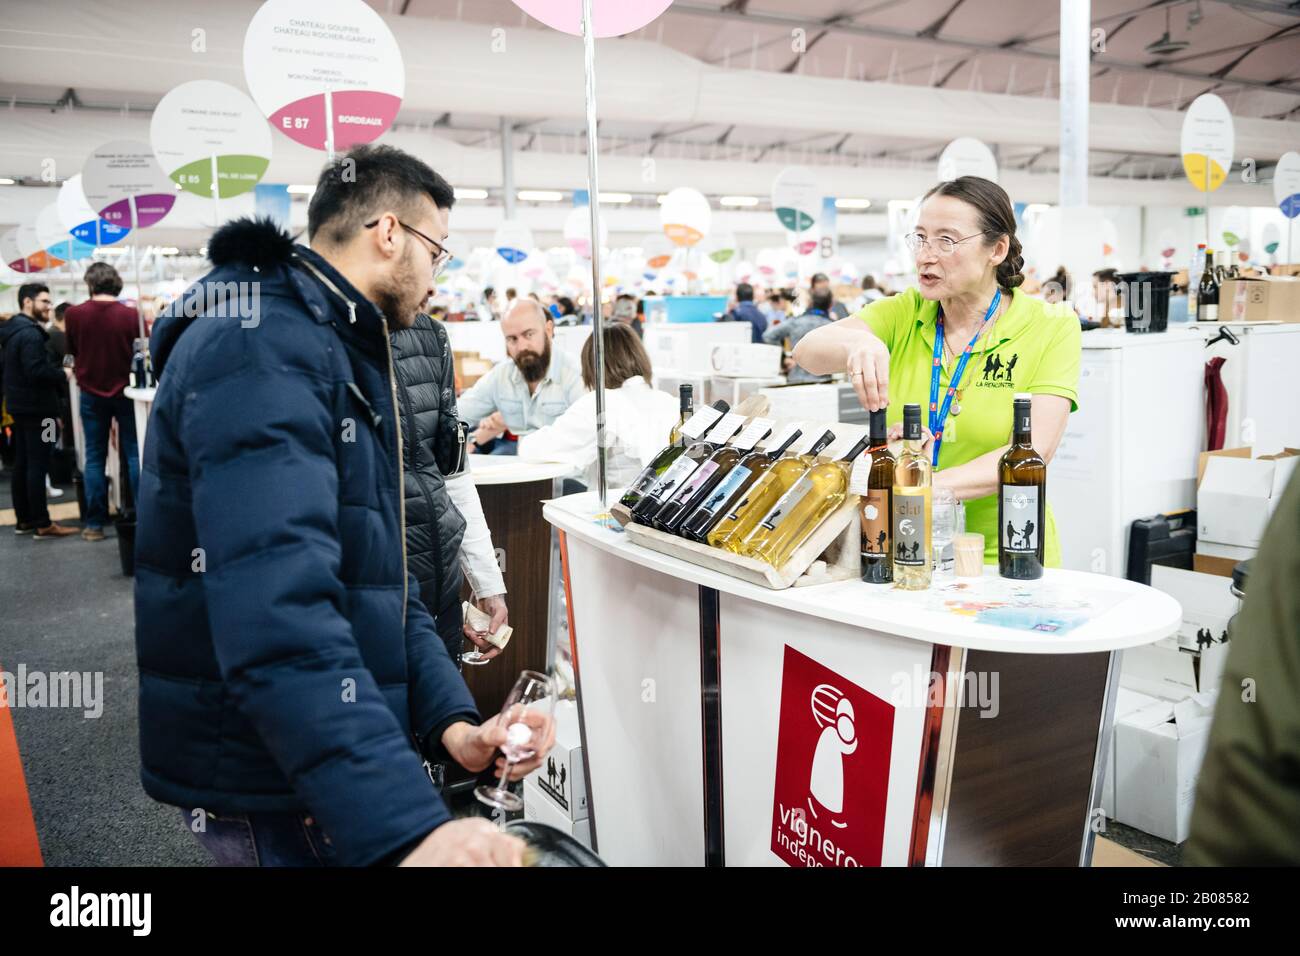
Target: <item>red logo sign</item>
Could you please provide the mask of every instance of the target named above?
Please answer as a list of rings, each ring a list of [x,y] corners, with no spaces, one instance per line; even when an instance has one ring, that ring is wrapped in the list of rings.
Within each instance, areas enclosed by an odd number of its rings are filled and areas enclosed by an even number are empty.
[[[792,866],[879,866],[881,861],[894,717],[894,707],[787,645],[784,657],[771,844],[772,852]]]

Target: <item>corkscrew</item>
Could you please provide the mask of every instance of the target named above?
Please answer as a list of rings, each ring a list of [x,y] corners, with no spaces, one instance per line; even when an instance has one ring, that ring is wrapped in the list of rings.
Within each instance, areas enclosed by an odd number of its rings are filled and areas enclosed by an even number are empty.
[[[1240,344],[1239,338],[1225,326],[1220,325],[1216,335],[1205,342],[1205,347],[1207,348],[1221,341],[1225,340],[1234,345]]]

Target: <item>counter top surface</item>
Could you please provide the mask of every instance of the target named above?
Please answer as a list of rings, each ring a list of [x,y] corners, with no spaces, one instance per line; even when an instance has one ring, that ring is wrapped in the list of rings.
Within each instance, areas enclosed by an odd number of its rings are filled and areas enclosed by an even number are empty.
[[[513,456],[497,456],[482,454],[468,455],[471,476],[477,486],[527,483],[576,476],[579,471],[572,466],[564,463],[530,462],[521,461]]]
[[[624,534],[596,524],[597,496],[590,492],[548,501],[543,516],[554,526],[612,555],[639,564],[649,572],[663,573],[746,599],[817,617],[922,641],[988,651],[1056,654],[1105,652],[1149,644],[1175,634],[1183,615],[1179,604],[1167,594],[1123,578],[1049,568],[1037,582],[1009,582],[1000,578],[995,567],[986,566],[984,579],[948,579],[948,587],[906,593],[890,586],[848,581],[777,590],[761,587],[632,543]],[[1052,632],[980,622],[977,617],[997,616],[1005,603],[1034,604],[1042,601],[1045,618],[1083,620],[1068,629]],[[1018,614],[1034,615],[1034,606],[1008,609]]]

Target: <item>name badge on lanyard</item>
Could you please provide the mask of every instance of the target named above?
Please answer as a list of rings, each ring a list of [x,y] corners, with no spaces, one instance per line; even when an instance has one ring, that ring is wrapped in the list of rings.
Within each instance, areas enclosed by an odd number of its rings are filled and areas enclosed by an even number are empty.
[[[936,323],[929,411],[929,427],[933,437],[932,465],[937,468],[945,423],[950,413],[959,413],[960,405],[957,410],[952,409],[957,388],[968,362],[974,346],[985,326],[997,310],[1000,303],[1001,293],[998,289],[981,323],[960,357],[952,375],[941,406],[939,402],[939,391],[942,363],[944,328],[942,305],[938,309]]]

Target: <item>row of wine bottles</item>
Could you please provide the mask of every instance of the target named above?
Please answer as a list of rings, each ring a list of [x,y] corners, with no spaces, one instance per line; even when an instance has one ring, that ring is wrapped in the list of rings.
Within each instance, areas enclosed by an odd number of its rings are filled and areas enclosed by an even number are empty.
[[[772,438],[761,452],[756,445],[771,436],[770,420],[733,413],[724,400],[694,412],[689,384],[682,388],[682,414],[666,446],[632,483],[620,500],[635,522],[737,554],[756,557],[779,569],[848,497],[854,464],[861,455],[868,474],[862,494],[862,580],[874,583],[891,583],[903,589],[925,589],[931,584],[931,463],[922,450],[921,406],[904,406],[903,448],[896,461],[888,447],[885,409],[871,413],[869,432],[840,459],[821,457],[837,436],[828,429],[800,453],[791,450],[804,434],[795,426]],[[1016,437],[1000,465],[999,525],[1007,528],[998,547],[1003,576],[1032,579],[1042,575],[1046,466],[1030,445],[1028,395],[1015,397]]]
[[[834,431],[826,430],[803,453],[790,450],[804,436],[802,430],[793,427],[772,438],[762,451],[756,450],[757,443],[773,436],[765,420],[732,414],[724,400],[690,414],[688,386],[683,386],[683,418],[673,430],[672,443],[658,454],[625,493],[620,502],[630,510],[632,521],[692,540],[761,559],[777,568],[782,567],[793,553],[847,497],[851,463],[868,447],[865,437],[838,461],[818,458],[835,441]]]

